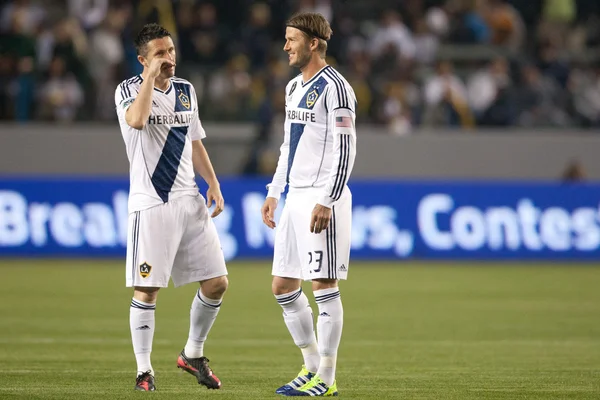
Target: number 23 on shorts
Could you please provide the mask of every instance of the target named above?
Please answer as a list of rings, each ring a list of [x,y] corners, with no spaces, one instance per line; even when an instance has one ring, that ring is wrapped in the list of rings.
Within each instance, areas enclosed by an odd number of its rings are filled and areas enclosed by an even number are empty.
[[[315,268],[311,270],[312,272],[316,273],[321,271],[323,258],[323,251],[318,250],[316,251],[310,251],[308,252],[309,258],[309,262],[308,260],[309,267],[313,267],[313,263],[314,261],[314,266]]]

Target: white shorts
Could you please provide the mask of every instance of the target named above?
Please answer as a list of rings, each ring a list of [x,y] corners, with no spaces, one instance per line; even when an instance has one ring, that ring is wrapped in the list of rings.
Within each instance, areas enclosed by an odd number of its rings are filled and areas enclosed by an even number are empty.
[[[321,191],[314,189],[290,189],[279,221],[276,230],[272,275],[277,276],[307,280],[320,279],[332,279],[343,280],[347,279],[351,241],[352,198],[350,190],[346,187],[341,197],[332,207],[332,218],[327,229],[318,234],[310,232],[311,215]]]
[[[184,196],[152,208],[134,212],[129,215],[126,272],[126,287],[167,287],[171,277],[175,287],[190,283],[227,275],[227,270],[217,231],[202,196]]]

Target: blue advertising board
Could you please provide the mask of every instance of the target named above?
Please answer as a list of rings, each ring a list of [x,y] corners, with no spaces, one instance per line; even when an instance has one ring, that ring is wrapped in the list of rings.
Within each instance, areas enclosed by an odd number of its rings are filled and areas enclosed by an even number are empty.
[[[540,259],[600,260],[600,184],[586,184],[487,182],[419,182],[409,181],[353,180],[350,184],[353,195],[352,259],[479,259],[483,260]],[[127,211],[128,181],[124,179],[82,178],[0,178],[0,256],[43,256],[124,257],[127,234]],[[264,200],[266,180],[232,178],[222,180],[221,184],[227,207],[215,220],[226,258],[269,258],[272,254],[274,232],[262,224],[260,208]],[[286,199],[281,199],[276,220]],[[206,187],[200,182],[201,191]]]

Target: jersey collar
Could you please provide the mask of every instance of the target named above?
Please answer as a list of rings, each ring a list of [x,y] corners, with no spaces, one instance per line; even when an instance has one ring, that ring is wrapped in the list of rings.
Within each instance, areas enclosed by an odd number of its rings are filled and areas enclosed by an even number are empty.
[[[325,69],[329,67],[329,65],[326,65],[318,71],[313,77],[306,82],[305,83],[301,81],[302,88],[309,84],[313,82]]]
[[[156,87],[154,87],[154,91],[155,90],[161,93],[165,94],[169,94],[172,89],[173,85],[172,83],[172,79],[169,79],[169,87],[164,91]],[[142,82],[143,82],[143,78],[141,74],[139,76]]]

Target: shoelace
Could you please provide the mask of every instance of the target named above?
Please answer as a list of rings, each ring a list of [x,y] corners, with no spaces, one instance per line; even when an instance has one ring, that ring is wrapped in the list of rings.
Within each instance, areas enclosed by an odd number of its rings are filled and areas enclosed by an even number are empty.
[[[136,382],[139,383],[147,380],[152,377],[152,376],[149,371],[143,373],[137,377]]]

